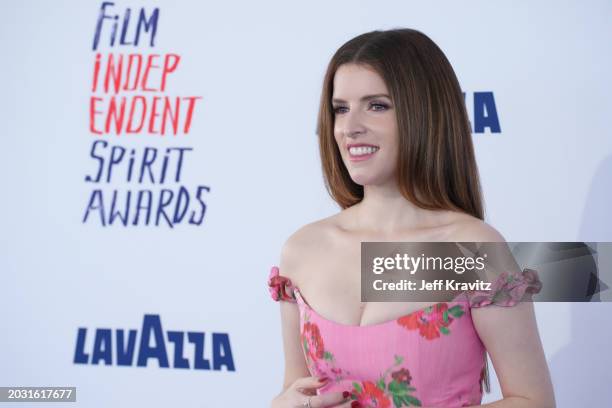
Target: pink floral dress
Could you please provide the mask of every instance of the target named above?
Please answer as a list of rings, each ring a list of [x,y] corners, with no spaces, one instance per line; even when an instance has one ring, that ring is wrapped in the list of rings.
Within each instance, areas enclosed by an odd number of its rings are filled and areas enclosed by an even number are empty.
[[[297,287],[287,278],[279,274],[279,267],[272,266],[267,286],[273,299],[297,303],[300,314],[301,344],[307,366],[312,376],[331,378],[328,384],[318,389],[318,393],[350,391],[352,399],[357,400],[365,407],[391,408],[416,406],[459,407],[481,404],[486,362],[485,348],[473,326],[470,309],[489,305],[512,306],[519,302],[525,293],[538,293],[542,287],[535,271],[526,268],[522,273],[508,274],[503,272],[493,284],[492,291],[463,293],[451,302],[442,302],[413,312],[396,319],[377,324],[364,326],[345,325],[326,319],[309,306]]]

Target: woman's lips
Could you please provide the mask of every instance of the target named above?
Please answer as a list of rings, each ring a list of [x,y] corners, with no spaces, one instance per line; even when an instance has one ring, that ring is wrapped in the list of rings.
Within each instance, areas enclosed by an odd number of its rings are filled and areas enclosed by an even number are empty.
[[[379,149],[378,146],[361,144],[359,145],[349,145],[347,151],[348,149],[349,160],[353,162],[364,161],[369,159],[374,156]]]

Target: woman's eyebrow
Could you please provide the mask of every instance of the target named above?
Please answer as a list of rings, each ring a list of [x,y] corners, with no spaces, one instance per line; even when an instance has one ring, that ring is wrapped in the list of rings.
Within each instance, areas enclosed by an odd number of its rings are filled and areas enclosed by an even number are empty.
[[[380,97],[385,97],[390,99],[389,95],[385,94],[376,94],[372,95],[367,95],[360,98],[360,101],[366,101],[372,99],[374,99]],[[333,98],[332,101],[334,103],[346,103],[346,101],[341,99],[335,98]]]

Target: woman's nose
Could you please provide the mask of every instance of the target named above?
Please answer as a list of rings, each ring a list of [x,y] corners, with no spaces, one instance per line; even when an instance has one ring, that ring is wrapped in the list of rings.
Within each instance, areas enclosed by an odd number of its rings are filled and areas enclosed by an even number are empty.
[[[357,111],[350,111],[345,113],[342,124],[342,131],[344,136],[349,137],[354,137],[360,133],[364,133],[365,129],[360,113]]]

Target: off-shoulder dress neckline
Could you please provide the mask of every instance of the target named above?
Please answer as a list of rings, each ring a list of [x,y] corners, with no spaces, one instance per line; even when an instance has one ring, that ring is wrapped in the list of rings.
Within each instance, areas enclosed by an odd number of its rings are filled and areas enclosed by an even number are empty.
[[[379,328],[394,324],[397,324],[398,319],[405,319],[421,312],[421,313],[429,309],[445,303],[459,303],[457,300],[461,295],[450,302],[439,302],[431,304],[395,318],[386,320],[381,322],[364,325],[358,324],[349,324],[338,322],[324,316],[311,306],[308,301],[307,302],[298,286],[293,284],[290,279],[286,278],[287,285],[294,294],[296,301],[314,315],[331,325],[351,329],[363,329],[363,330]],[[274,267],[279,271],[278,265]]]

